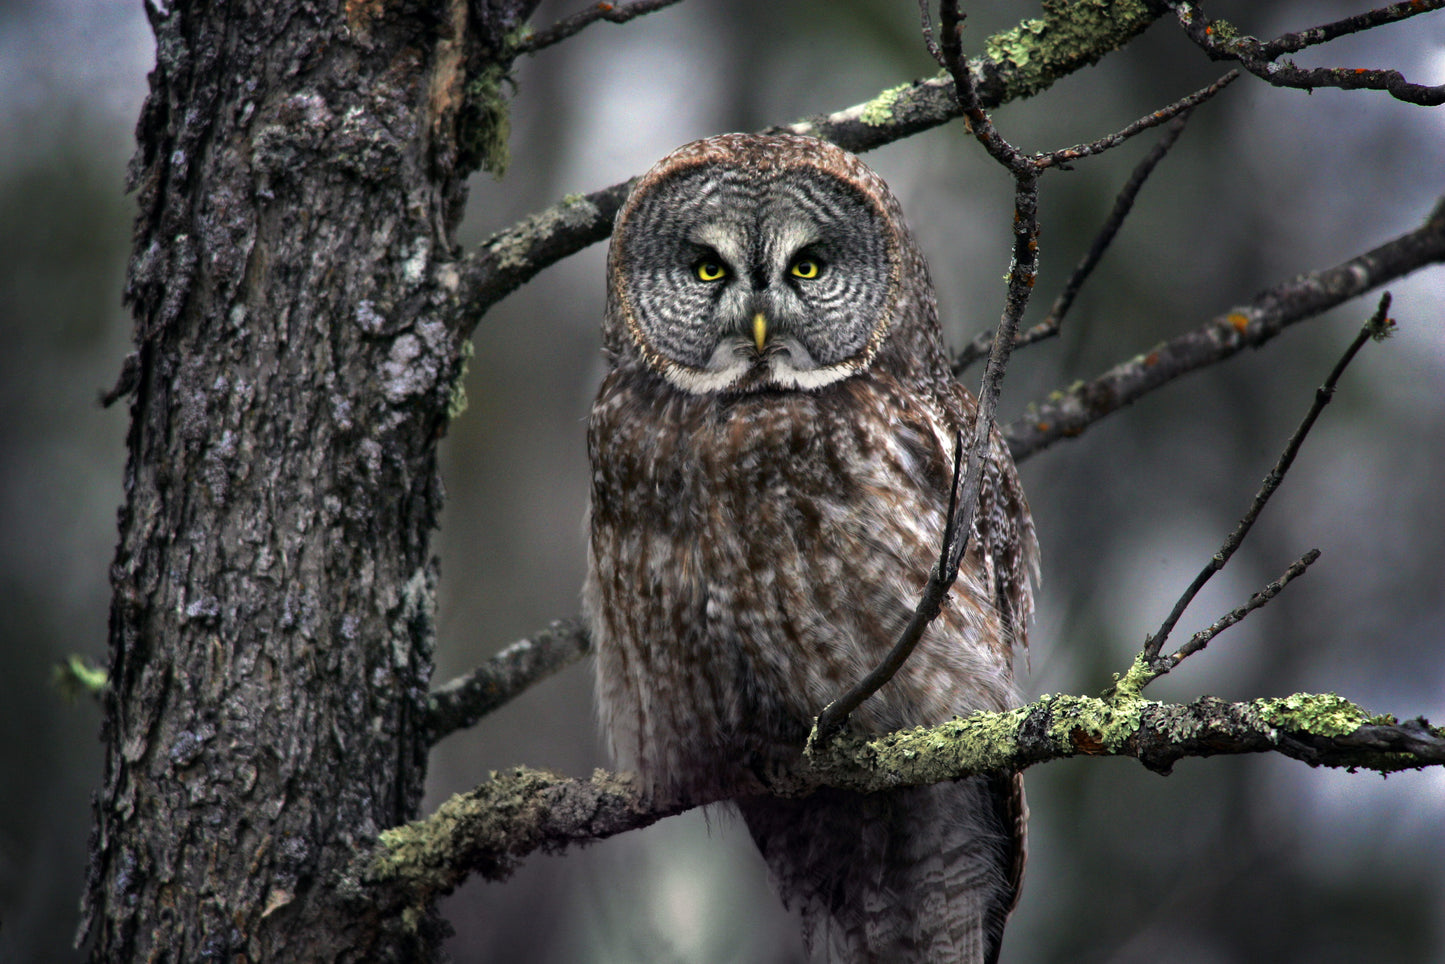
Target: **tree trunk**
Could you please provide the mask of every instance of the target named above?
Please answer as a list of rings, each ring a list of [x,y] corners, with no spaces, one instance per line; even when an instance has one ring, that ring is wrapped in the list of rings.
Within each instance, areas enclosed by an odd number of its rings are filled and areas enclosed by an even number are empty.
[[[505,69],[503,37],[533,5],[521,0],[428,6],[250,0],[224,5],[187,0],[149,11],[159,51],[130,176],[140,204],[126,294],[136,322],[136,351],[117,390],[132,393],[129,457],[114,566],[105,782],[98,798],[85,922],[94,960],[382,960],[431,956],[438,928],[426,920],[406,927],[338,895],[338,871],[377,831],[415,816],[425,777],[423,714],[432,665],[435,564],[429,542],[442,502],[435,454],[461,364],[463,341],[447,279],[472,145],[489,133],[468,106],[468,80],[481,68]]]

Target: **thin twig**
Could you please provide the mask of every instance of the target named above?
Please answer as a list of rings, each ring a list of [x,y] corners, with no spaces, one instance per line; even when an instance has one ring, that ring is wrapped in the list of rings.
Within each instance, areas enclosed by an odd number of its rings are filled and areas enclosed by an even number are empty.
[[[1406,0],[1302,31],[1284,34],[1260,46],[1260,53],[1271,59],[1348,35],[1412,17],[1418,14],[1436,9],[1445,4],[1445,0]]]
[[[1240,76],[1239,70],[1230,70],[1213,83],[1129,124],[1125,128],[1089,143],[1049,152],[1035,154],[1032,159],[1039,169],[1050,167],[1065,167],[1073,161],[1102,153],[1145,131],[1163,124],[1191,111],[1200,104],[1212,98]]]
[[[1265,605],[1282,591],[1284,587],[1307,570],[1320,556],[1320,550],[1312,549],[1289,566],[1282,576],[1251,596],[1245,604],[1229,612],[1204,629],[1196,633],[1167,658],[1167,666],[1171,668],[1178,665],[1190,656],[1204,649],[1214,637],[1240,622],[1251,613]]]
[[[970,131],[990,155],[1016,178],[1036,178],[1038,171],[1032,160],[1011,144],[997,131],[982,105],[968,65],[962,55],[962,30],[965,17],[960,11],[956,0],[942,0],[940,6],[941,54],[945,68],[954,80],[955,94],[962,113],[968,122]]]
[[[1260,485],[1247,512],[1216,554],[1208,562],[1181,596],[1158,630],[1147,639],[1142,654],[1151,665],[1155,663],[1162,647],[1185,610],[1205,584],[1222,569],[1241,544],[1273,494],[1278,489],[1303,443],[1323,409],[1332,399],[1336,384],[1346,368],[1366,341],[1387,329],[1390,296],[1387,292],[1382,295],[1376,312],[1364,326],[1336,364],[1323,385],[1318,389],[1308,412],[1289,440],[1275,465]]]
[[[935,39],[929,5],[929,0],[918,0],[919,13],[921,24],[921,30],[925,46],[931,57],[942,67],[946,67],[944,57]]]
[[[1076,266],[1068,281],[1053,303],[1045,319],[1018,335],[1015,341],[1015,349],[1027,346],[1054,336],[1058,333],[1063,319],[1084,284],[1104,255],[1130,212],[1140,190],[1155,168],[1177,141],[1192,114],[1191,105],[1169,121],[1163,136],[1137,165],[1115,199],[1112,210],[1095,237],[1088,251]],[[954,374],[960,374],[977,360],[985,356],[992,342],[992,331],[982,331],[959,352],[953,363]]]
[[[517,43],[514,49],[516,54],[532,54],[569,38],[600,19],[613,23],[624,23],[639,16],[645,15],[675,4],[681,0],[635,0],[635,2],[619,5],[607,2],[596,3],[581,11],[565,18],[545,29],[524,38]]]
[[[1019,319],[1024,311],[1037,269],[1036,180],[1020,184],[1016,195],[1015,240],[1006,305],[997,330],[979,392],[978,406],[972,423],[967,465],[961,483],[959,477],[959,448],[955,450],[954,472],[939,564],[931,571],[925,589],[904,632],[878,666],[819,714],[814,739],[828,741],[841,730],[849,715],[895,675],[916,647],[926,629],[941,611],[942,603],[957,578],[961,561],[968,545],[982,485],[983,468],[991,448],[998,399]]]
[[[1284,35],[1272,41],[1262,43],[1253,37],[1239,35],[1233,26],[1224,21],[1207,18],[1197,4],[1185,1],[1175,4],[1177,16],[1187,36],[1213,59],[1235,61],[1252,74],[1274,86],[1310,90],[1320,87],[1382,90],[1401,101],[1424,106],[1445,104],[1445,85],[1427,86],[1407,82],[1398,71],[1360,68],[1300,68],[1291,62],[1277,59],[1284,53],[1297,51],[1351,33],[1445,7],[1445,0],[1416,0],[1395,4],[1308,30]]]

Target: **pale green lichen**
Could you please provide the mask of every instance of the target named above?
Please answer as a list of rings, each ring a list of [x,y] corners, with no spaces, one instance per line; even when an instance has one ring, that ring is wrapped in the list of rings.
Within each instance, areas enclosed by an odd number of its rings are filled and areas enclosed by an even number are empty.
[[[1143,709],[1149,703],[1136,695],[1126,696],[1117,695],[1110,699],[1064,695],[1052,697],[1049,702],[1051,723],[1049,735],[1054,744],[1071,752],[1118,753],[1137,732],[1141,723]],[[1089,744],[1094,746],[1090,749],[1084,749]]]
[[[984,47],[989,58],[1012,75],[1009,86],[1015,96],[1027,96],[1047,86],[1059,77],[1083,64],[1093,63],[1143,30],[1160,15],[1144,0],[1044,0],[1044,18],[1025,20],[1015,27],[988,38]]]
[[[899,96],[910,89],[912,85],[908,83],[904,83],[895,87],[884,90],[873,99],[861,106],[858,116],[861,122],[870,126],[880,126],[890,123],[893,119],[893,110],[898,100]]]
[[[468,168],[482,168],[499,180],[505,175],[509,163],[510,105],[503,91],[503,84],[510,80],[507,69],[499,64],[488,64],[478,75],[467,81],[459,128],[459,142],[462,164]]]
[[[1115,675],[1114,682],[1106,696],[1116,700],[1135,700],[1141,698],[1142,691],[1157,675],[1151,668],[1145,654],[1142,652],[1136,655],[1130,668],[1121,676]]]
[[[487,171],[500,181],[509,166],[510,106],[503,84],[515,88],[510,68],[518,46],[531,32],[531,25],[523,24],[502,38],[502,54],[486,64],[478,74],[469,78],[464,89],[464,99],[459,120],[459,143],[461,164],[468,169],[480,168]]]
[[[1372,716],[1357,705],[1337,695],[1327,694],[1294,694],[1286,697],[1256,700],[1251,704],[1269,725],[1288,731],[1305,732],[1324,737],[1336,737],[1350,734],[1366,724],[1394,724],[1394,718]]]
[[[83,695],[98,697],[102,694],[108,685],[108,672],[82,656],[73,654],[55,667],[54,676],[55,684],[69,701]]]
[[[523,269],[529,266],[533,246],[538,239],[551,236],[563,227],[583,227],[600,217],[598,206],[583,195],[569,194],[560,202],[526,219],[515,227],[490,238],[484,245],[497,259],[499,269]]]
[[[474,343],[470,338],[462,342],[460,364],[458,372],[453,382],[449,399],[447,415],[449,421],[453,421],[461,416],[466,410],[468,406],[468,399],[465,386],[465,381],[469,368],[469,363],[475,352]]]

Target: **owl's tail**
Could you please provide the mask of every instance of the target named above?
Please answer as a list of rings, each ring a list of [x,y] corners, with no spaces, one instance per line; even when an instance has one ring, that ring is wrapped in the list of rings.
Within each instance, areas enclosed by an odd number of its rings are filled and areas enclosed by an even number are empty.
[[[786,907],[802,914],[805,940],[813,957],[833,962],[960,962],[964,964],[992,964],[998,957],[1005,923],[1016,898],[1022,862],[1024,813],[1019,778],[976,777],[955,783],[865,795],[827,789],[802,800],[755,798],[739,801],[741,812],[767,863]]]

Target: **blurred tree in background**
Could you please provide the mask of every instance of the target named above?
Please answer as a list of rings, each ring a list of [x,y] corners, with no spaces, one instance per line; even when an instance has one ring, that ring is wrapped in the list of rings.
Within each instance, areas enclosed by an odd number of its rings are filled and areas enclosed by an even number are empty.
[[[0,960],[70,960],[94,788],[101,772],[94,706],[64,703],[49,685],[52,664],[77,651],[102,663],[123,458],[124,407],[98,408],[128,349],[130,322],[118,303],[134,205],[121,194],[126,150],[154,54],[139,4],[32,0],[0,10],[0,60],[6,77],[0,150],[0,323],[10,350],[0,354],[0,653],[4,654],[0,780]],[[1438,770],[1379,777],[1316,771],[1273,757],[1186,761],[1164,780],[1127,761],[1069,760],[1030,770],[1031,860],[1023,901],[1005,943],[1009,961],[1437,961],[1445,957],[1445,793]],[[1159,700],[1336,691],[1378,712],[1445,718],[1445,499],[1445,284],[1437,267],[1391,285],[1399,334],[1362,354],[1249,543],[1191,610],[1192,630],[1241,600],[1311,545],[1324,558],[1274,603],[1150,692]],[[1444,192],[1445,116],[1374,92],[1276,90],[1247,76],[1195,115],[1057,338],[1015,357],[1002,415],[1143,350],[1295,274],[1335,264],[1418,225]],[[1021,466],[1044,548],[1045,581],[1024,692],[1098,692],[1126,663],[1239,514],[1338,352],[1373,306],[1361,300],[1291,330],[1266,348],[1181,380]],[[846,107],[935,68],[918,37],[915,5],[885,0],[783,3],[687,3],[624,26],[599,25],[516,64],[509,174],[477,177],[459,238],[465,249],[559,198],[633,177],[677,144],[723,130],[752,130]],[[587,476],[582,424],[602,369],[595,336],[602,309],[601,246],[557,265],[489,311],[475,332],[466,410],[441,448],[448,499],[435,545],[441,557],[436,681],[464,672],[508,642],[578,608]],[[442,904],[457,961],[796,960],[800,946],[741,825],[695,812],[564,857],[533,857],[507,885],[471,883]],[[957,345],[998,318],[1009,242],[1009,181],[956,123],[901,141],[865,158],[894,186],[932,267],[946,327]],[[994,116],[1006,136],[1032,150],[1097,138],[1211,80],[1220,73],[1167,18],[1123,50]],[[497,768],[523,763],[579,775],[606,763],[594,728],[589,671],[575,665],[433,752],[423,812]],[[1146,143],[1138,142],[1044,181],[1039,316],[1090,240]],[[1445,21],[1435,13],[1298,54],[1301,64],[1390,66],[1419,83],[1445,82]],[[1213,4],[1208,9],[1264,38],[1366,9],[1346,3]],[[965,48],[1032,11],[977,5]],[[547,24],[574,8],[548,1],[532,21]]]

